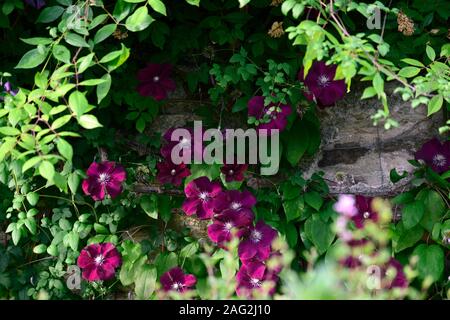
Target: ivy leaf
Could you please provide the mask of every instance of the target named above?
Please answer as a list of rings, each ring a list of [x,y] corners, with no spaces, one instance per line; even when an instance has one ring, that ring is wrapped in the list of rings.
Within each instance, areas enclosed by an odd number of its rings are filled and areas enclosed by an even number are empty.
[[[334,239],[335,235],[329,224],[313,216],[306,220],[304,228],[305,228],[305,234],[315,246],[319,254],[321,254],[327,251]]]
[[[38,66],[43,63],[47,56],[48,51],[47,49],[43,50],[39,50],[38,48],[31,50],[24,54],[24,55],[19,62],[15,67],[17,69],[29,69],[34,68]]]
[[[441,247],[437,245],[431,245],[421,244],[414,249],[413,255],[417,255],[419,259],[417,264],[417,268],[419,273],[419,277],[422,279],[429,277],[434,281],[436,281],[440,279],[444,270],[444,253]]]
[[[147,7],[143,6],[143,7],[138,8],[132,15],[127,18],[125,25],[127,29],[133,32],[136,32],[141,31],[147,28],[154,20],[148,13],[148,11]]]

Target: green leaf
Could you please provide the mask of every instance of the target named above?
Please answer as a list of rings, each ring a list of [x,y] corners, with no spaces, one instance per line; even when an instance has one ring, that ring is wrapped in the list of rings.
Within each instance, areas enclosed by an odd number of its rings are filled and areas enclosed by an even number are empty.
[[[80,177],[76,172],[72,172],[74,173],[69,174],[68,179],[68,184],[69,188],[72,193],[72,194],[76,194],[78,187],[80,183]]]
[[[59,118],[58,118],[54,121],[53,122],[51,126],[53,130],[55,130],[63,126],[69,122],[71,120],[72,116],[73,115],[65,115]]]
[[[16,136],[20,134],[21,133],[20,130],[17,129],[12,127],[0,127],[0,134],[8,136]]]
[[[423,199],[425,206],[425,213],[421,221],[420,220],[420,225],[430,232],[431,232],[435,224],[440,221],[443,217],[445,213],[446,209],[446,205],[439,193],[434,190],[423,190],[418,196],[423,193],[424,195]]]
[[[426,48],[426,53],[428,58],[432,61],[434,61],[436,56],[436,54],[434,50],[431,46],[427,45]]]
[[[135,291],[137,299],[145,300],[149,299],[152,294],[155,290],[156,286],[157,276],[156,268],[152,266],[148,265],[144,265],[137,276],[135,283]]]
[[[52,43],[54,41],[50,38],[38,37],[34,37],[32,38],[25,38],[27,39],[20,38],[20,40],[27,44],[32,45],[36,45],[34,46],[41,45],[47,45]]]
[[[239,7],[242,8],[248,4],[251,0],[239,0]]]
[[[16,140],[13,138],[4,138],[2,143],[0,147],[0,162],[3,161],[6,156],[12,151],[16,144]]]
[[[84,94],[78,91],[74,91],[69,97],[69,107],[76,115],[78,119],[81,116],[85,113],[86,113],[89,108],[88,102]]]
[[[74,231],[72,231],[67,235],[68,239],[68,243],[71,249],[75,251],[78,249],[79,237],[78,233]]]
[[[73,33],[70,33],[66,35],[65,40],[67,43],[75,47],[85,47],[89,48],[89,44],[86,42],[84,38],[77,34]]]
[[[199,7],[200,3],[200,0],[186,0],[187,3],[191,5],[193,5]],[[251,0],[247,0],[249,1]]]
[[[33,252],[36,254],[42,254],[46,252],[47,248],[48,247],[44,244],[40,244],[38,245],[33,248]]]
[[[411,247],[419,241],[422,237],[424,233],[424,229],[419,225],[417,225],[414,227],[408,230],[404,230],[399,223],[398,228],[398,229],[401,233],[397,241],[394,242],[394,246],[395,252],[399,252],[403,250]]]
[[[94,37],[94,43],[97,44],[103,41],[108,38],[111,34],[113,34],[116,29],[116,24],[109,24],[104,26],[98,30]]]
[[[283,201],[283,207],[286,215],[287,221],[288,222],[301,218],[305,208],[304,207],[304,201],[303,197],[298,197],[291,200],[287,200]]]
[[[91,53],[87,55],[78,59],[79,66],[78,69],[78,73],[82,73],[89,67],[90,67],[92,61],[95,54],[96,53]]]
[[[81,126],[86,129],[92,129],[100,127],[102,127],[102,125],[98,122],[97,118],[93,115],[82,115],[79,119],[78,121]]]
[[[413,67],[409,66],[401,69],[398,73],[398,75],[402,77],[409,78],[416,76],[420,71],[421,69],[417,67]]]
[[[52,163],[46,160],[45,160],[43,161],[42,161],[39,167],[39,171],[40,175],[46,179],[50,182],[52,182],[54,177],[55,171],[54,167]]]
[[[310,192],[305,193],[304,198],[306,203],[317,211],[319,211],[323,203],[323,200],[321,196],[318,192],[314,191],[310,191]]]
[[[441,247],[437,245],[431,245],[421,244],[414,249],[413,255],[417,255],[419,259],[417,264],[417,268],[419,275],[420,279],[431,278],[433,282],[434,282],[440,279],[443,273],[445,261],[444,257],[444,253]]]
[[[381,73],[376,73],[373,79],[373,86],[376,92],[380,97],[384,91],[384,81],[380,74]]]
[[[29,69],[34,68],[38,66],[43,63],[47,56],[48,51],[47,49],[43,50],[40,50],[36,48],[31,50],[24,54],[24,55],[19,62],[15,67],[17,69]]]
[[[59,153],[65,158],[69,161],[71,161],[73,156],[73,149],[71,145],[65,140],[61,138],[58,138],[57,143],[57,148]]]
[[[313,217],[307,219],[304,226],[306,235],[316,248],[319,254],[322,254],[327,251],[334,239],[335,235],[329,224],[313,216]]]
[[[26,198],[28,202],[31,206],[36,206],[39,200],[39,195],[40,194],[33,192],[26,194]]]
[[[60,6],[53,6],[45,8],[41,11],[39,16],[36,22],[41,23],[48,23],[54,21],[60,17],[63,13],[64,12],[64,8]]]
[[[443,104],[443,97],[440,93],[439,95],[436,95],[429,101],[428,106],[428,112],[427,116],[429,116],[439,111],[441,108]]]
[[[154,219],[158,219],[158,211],[157,198],[154,196],[143,196],[140,201],[140,205],[141,207],[148,216]]]
[[[161,14],[165,16],[167,15],[166,12],[166,8],[164,4],[161,0],[148,0],[149,5],[153,8],[152,9]]]
[[[70,52],[65,46],[57,44],[58,45],[54,45],[53,50],[52,52],[54,57],[58,60],[63,62],[67,64],[70,64],[70,56],[71,56]]]
[[[290,128],[289,134],[287,137],[286,153],[285,154],[286,158],[290,163],[293,166],[297,165],[307,149],[309,144],[309,136],[308,131],[306,127],[302,121],[296,121],[291,129]]]
[[[403,58],[405,59],[400,60],[410,65],[418,67],[425,67],[425,65],[421,62],[417,60],[408,58]]]
[[[100,103],[107,95],[110,89],[111,85],[111,77],[109,73],[107,73],[100,79],[104,80],[104,82],[98,85],[96,90],[97,98],[98,103],[101,104]]]
[[[425,208],[423,202],[419,201],[414,201],[416,202],[409,203],[405,205],[402,211],[402,218],[403,224],[406,229],[410,229],[418,224],[422,218],[423,217]]]
[[[33,167],[39,163],[42,159],[38,156],[34,156],[36,157],[31,158],[24,163],[22,167],[22,173],[24,173],[29,169]]]
[[[375,88],[371,87],[367,87],[364,91],[362,97],[361,95],[361,99],[367,99],[372,97],[376,95],[376,91]]]
[[[89,80],[85,80],[79,83],[80,86],[96,86],[105,82],[105,80],[103,79],[87,79]]]
[[[148,13],[148,11],[147,7],[143,6],[143,7],[138,8],[132,15],[127,18],[125,25],[127,29],[133,32],[136,32],[141,31],[147,28],[154,20]]]

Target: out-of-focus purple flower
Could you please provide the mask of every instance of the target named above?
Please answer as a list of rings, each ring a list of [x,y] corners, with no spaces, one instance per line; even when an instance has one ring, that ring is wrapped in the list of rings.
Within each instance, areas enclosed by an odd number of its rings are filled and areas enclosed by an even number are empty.
[[[255,227],[251,227],[247,229],[243,239],[239,245],[238,250],[238,254],[241,260],[248,260],[254,258],[261,260],[265,260],[269,257],[271,250],[271,246],[273,241],[277,235],[277,231],[270,226],[266,224],[262,221],[259,221]]]
[[[391,270],[395,271],[395,276],[389,284],[387,289],[398,288],[404,288],[408,287],[409,284],[405,274],[403,270],[403,266],[400,262],[393,258],[391,258],[388,262],[386,267],[384,268],[383,272],[385,275]]]
[[[275,273],[268,272],[268,270],[265,264],[261,262],[251,262],[242,266],[236,275],[236,279],[238,283],[236,293],[240,296],[248,297],[252,297],[254,290],[262,290],[263,283],[267,281],[272,281],[276,283],[278,279]],[[267,294],[273,295],[275,291],[275,284],[270,290]]]
[[[25,0],[25,4],[26,3],[31,6],[37,9],[41,9],[42,7],[46,5],[46,4],[45,0]]]
[[[172,70],[172,66],[169,64],[148,64],[145,68],[141,69],[138,73],[138,79],[140,83],[137,88],[140,95],[145,96],[150,96],[159,101],[167,98],[169,92],[176,90],[176,85],[174,81],[170,78]]]
[[[123,167],[111,161],[105,161],[100,163],[93,162],[86,172],[88,177],[82,182],[82,188],[85,194],[91,196],[96,201],[100,201],[104,199],[106,194],[113,198],[117,197],[122,191],[122,184],[126,179],[126,173]]]
[[[372,220],[373,222],[377,222],[378,220],[378,213],[373,210],[372,208],[372,204],[373,198],[361,196],[362,195],[357,195],[356,198],[356,207],[358,211],[357,214],[356,214],[352,216],[352,220],[354,221],[356,227],[359,229],[363,228],[366,220]]]
[[[213,217],[214,213],[214,199],[222,190],[220,184],[216,182],[212,182],[206,177],[200,177],[188,183],[185,189],[185,193],[187,198],[184,202],[182,206],[183,209],[186,214],[189,215],[197,214],[197,217],[201,219],[208,219]]]
[[[430,166],[436,173],[440,174],[450,170],[450,141],[448,141],[441,143],[437,138],[433,138],[424,144],[421,149],[417,151],[415,155],[415,159],[424,161],[426,165]]]
[[[84,248],[81,252],[77,260],[77,264],[82,270],[82,277],[88,281],[108,280],[114,277],[115,273],[115,269],[121,265],[121,258],[120,254],[114,245],[110,243],[104,243],[100,244],[92,244]]]
[[[339,196],[338,201],[335,203],[333,207],[335,211],[346,217],[352,218],[350,217],[352,217],[358,213],[358,209],[356,207],[355,197],[351,195],[347,195],[343,194]]]
[[[361,266],[362,264],[361,260],[359,258],[352,256],[348,256],[340,261],[340,264],[344,267],[351,269],[357,268]]]
[[[17,95],[17,94],[19,90],[17,89],[12,89],[11,83],[8,81],[3,84],[3,86],[4,92],[13,96]],[[2,85],[1,81],[0,84],[1,85]]]
[[[234,163],[236,164],[224,164],[220,169],[223,174],[224,174],[226,183],[227,182],[237,181],[241,181],[245,178],[244,177],[243,173],[247,170],[248,166],[247,164],[240,164]]]
[[[179,267],[175,267],[170,270],[162,275],[160,279],[164,291],[171,291],[184,292],[189,289],[195,285],[197,280],[195,276],[191,274],[184,274],[183,270]]]
[[[283,105],[281,104],[277,105],[272,103],[266,106],[265,107],[264,100],[265,100],[263,96],[254,96],[249,100],[248,105],[248,116],[257,119],[255,123],[258,130],[267,129],[267,134],[271,135],[273,129],[277,129],[281,132],[285,128],[287,124],[287,117],[291,112],[291,107],[288,105]]]
[[[304,77],[304,70],[302,67],[298,75],[298,79],[305,84],[307,90],[303,93],[308,100],[316,102],[318,106],[322,108],[334,105],[336,101],[340,100],[344,97],[346,90],[346,85],[344,80],[334,80],[337,66],[335,65],[327,65],[322,61],[314,61],[305,78]]]
[[[162,184],[171,184],[175,186],[180,186],[184,178],[190,175],[191,173],[188,167],[183,163],[177,165],[173,163],[169,158],[163,162],[157,164],[158,173],[157,177],[158,181]]]
[[[246,215],[236,211],[228,210],[215,218],[212,224],[208,226],[208,236],[212,241],[222,245],[222,244],[231,240],[233,235],[240,238],[245,231],[242,229],[249,225],[249,219]]]
[[[238,212],[242,215],[246,216],[250,224],[253,219],[252,207],[256,204],[256,199],[252,193],[246,190],[241,192],[237,190],[229,190],[221,193],[215,198],[214,203],[214,211],[220,214],[227,211],[233,211]]]
[[[176,155],[183,159],[185,156],[191,160],[192,160],[195,155],[202,156],[203,154],[203,145],[202,136],[198,140],[200,141],[195,141],[194,130],[191,128],[170,128],[164,133],[163,138],[163,143],[160,151],[162,156],[167,159],[171,159],[171,155],[172,151],[175,146],[179,145],[181,151]],[[176,141],[172,141],[172,135],[176,129],[182,129],[186,130],[186,136],[180,137],[178,139],[174,137]],[[200,134],[203,135],[203,132]]]

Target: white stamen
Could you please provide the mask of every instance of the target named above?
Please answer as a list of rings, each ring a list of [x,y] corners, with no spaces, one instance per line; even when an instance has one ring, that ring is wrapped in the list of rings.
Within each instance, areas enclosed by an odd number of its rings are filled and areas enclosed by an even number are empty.
[[[250,280],[250,284],[251,283],[253,287],[261,287],[261,282],[260,280],[255,278],[251,278]]]
[[[433,161],[432,159],[434,165],[439,167],[443,167],[445,166],[447,162],[445,156],[441,154],[437,154],[433,157]]]
[[[363,213],[363,215],[364,219],[368,219],[370,217],[370,213],[366,211],[366,212]]]
[[[226,222],[224,225],[224,229],[227,231],[231,231],[231,230],[233,227],[233,223],[231,222]]]
[[[230,169],[228,172],[228,175],[233,175],[234,174],[234,170]]]
[[[230,206],[231,209],[236,210],[240,209],[242,205],[241,203],[237,202],[232,202]]]
[[[100,265],[103,264],[104,260],[104,258],[101,254],[97,256],[96,256],[94,260],[94,261],[96,265]]]
[[[204,201],[205,201],[207,200],[209,196],[208,192],[202,192],[199,194],[199,198]]]
[[[110,180],[110,175],[107,173],[101,173],[100,175],[99,173],[98,182],[101,184],[105,184],[109,182]]]
[[[319,85],[324,87],[328,86],[329,80],[329,78],[325,75],[320,75],[318,79],[318,83]]]
[[[257,242],[261,241],[262,237],[262,233],[261,232],[257,230],[253,230],[251,233],[250,237],[251,239],[254,243],[259,243]]]
[[[172,169],[170,173],[171,173],[172,177],[173,176],[176,174],[176,170],[174,169]]]
[[[153,79],[154,82],[158,82],[160,80],[159,76],[154,76]]]
[[[177,291],[181,289],[183,286],[184,285],[179,282],[176,282],[172,284],[172,288]]]

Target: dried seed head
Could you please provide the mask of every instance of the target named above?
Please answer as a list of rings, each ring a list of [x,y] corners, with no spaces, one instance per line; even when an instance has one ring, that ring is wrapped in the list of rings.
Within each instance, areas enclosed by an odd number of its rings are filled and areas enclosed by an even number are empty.
[[[284,0],[272,0],[271,4],[270,5],[275,7],[278,6],[284,2]]]
[[[117,40],[121,40],[124,39],[128,37],[128,35],[127,31],[123,32],[119,29],[116,29],[113,33],[114,38],[119,39]]]
[[[399,31],[403,33],[403,35],[407,36],[411,36],[414,32],[414,24],[413,20],[406,15],[401,11],[400,11],[397,16],[398,30]]]
[[[273,23],[269,31],[268,30],[268,35],[273,38],[277,38],[281,37],[284,33],[283,27],[282,26],[283,22],[277,22],[277,21]]]

